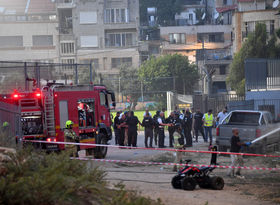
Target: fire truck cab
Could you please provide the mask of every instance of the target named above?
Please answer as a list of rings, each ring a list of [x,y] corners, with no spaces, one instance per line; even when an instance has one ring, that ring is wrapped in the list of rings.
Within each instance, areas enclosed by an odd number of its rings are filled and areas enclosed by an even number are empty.
[[[22,123],[23,137],[25,141],[32,140],[42,140],[50,142],[64,142],[64,134],[65,124],[68,119],[74,122],[73,129],[80,138],[80,143],[99,144],[106,144],[112,139],[110,107],[110,102],[115,107],[115,98],[114,93],[107,90],[105,86],[101,85],[71,85],[49,84],[40,91],[25,93],[15,93],[12,98],[18,98],[18,103],[21,107],[22,117]],[[105,158],[107,151],[107,147],[80,146],[80,150],[86,150],[86,155],[94,155],[95,158]],[[41,148],[50,151],[55,151],[64,150],[64,145],[62,144],[45,143],[39,144],[37,143]]]

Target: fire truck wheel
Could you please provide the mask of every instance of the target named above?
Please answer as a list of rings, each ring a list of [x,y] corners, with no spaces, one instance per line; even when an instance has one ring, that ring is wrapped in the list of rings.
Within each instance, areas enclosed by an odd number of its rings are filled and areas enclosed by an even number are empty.
[[[97,159],[102,159],[106,157],[107,151],[107,147],[96,147],[94,150],[94,157]],[[97,144],[107,144],[107,142],[105,134],[101,133],[100,133],[97,139]]]

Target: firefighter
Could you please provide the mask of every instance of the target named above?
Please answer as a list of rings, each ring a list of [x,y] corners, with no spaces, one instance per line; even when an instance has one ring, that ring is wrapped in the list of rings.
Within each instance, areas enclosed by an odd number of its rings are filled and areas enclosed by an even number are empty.
[[[64,131],[64,141],[67,142],[74,142],[74,143],[80,140],[79,139],[79,138],[73,130],[72,128],[74,123],[70,120],[69,120],[67,121],[66,122],[66,123]],[[74,145],[65,145],[65,150],[69,151],[71,156],[78,157],[78,146]]]
[[[148,145],[148,138],[150,138],[150,140],[149,147],[152,148],[153,138],[153,132],[154,122],[152,118],[149,113],[146,113],[146,114],[142,122],[142,125],[145,129],[145,146],[147,149]]]
[[[179,164],[177,163],[182,163],[182,152],[179,150],[182,150],[184,147],[184,140],[181,134],[182,133],[181,124],[179,123],[177,123],[174,125],[175,131],[173,135],[174,137],[174,148],[176,149],[176,153],[175,162],[173,163]],[[177,165],[174,165],[173,170],[173,171],[177,171]]]
[[[212,112],[211,108],[209,111],[208,109],[208,112],[204,114],[203,118],[204,122],[205,135],[205,139],[207,143],[208,141],[208,136],[209,134],[210,141],[210,145],[212,145],[212,130],[214,122],[214,117],[212,113]]]
[[[4,146],[11,145],[12,139],[11,141],[10,125],[6,120],[4,123],[3,121],[1,132],[1,136],[2,134],[1,139],[2,137],[1,141],[1,145]]]

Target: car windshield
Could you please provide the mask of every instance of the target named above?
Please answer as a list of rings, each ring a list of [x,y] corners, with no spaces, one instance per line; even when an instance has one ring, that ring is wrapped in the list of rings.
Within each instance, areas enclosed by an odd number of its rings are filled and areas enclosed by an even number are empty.
[[[231,115],[230,120],[229,118],[228,124],[235,124],[233,125],[242,124],[255,125],[259,125],[260,113],[244,112],[233,112]]]
[[[30,135],[39,134],[43,134],[43,128],[42,121],[42,117],[38,115],[39,116],[34,116],[22,117],[21,121],[22,123],[22,130],[24,135]]]

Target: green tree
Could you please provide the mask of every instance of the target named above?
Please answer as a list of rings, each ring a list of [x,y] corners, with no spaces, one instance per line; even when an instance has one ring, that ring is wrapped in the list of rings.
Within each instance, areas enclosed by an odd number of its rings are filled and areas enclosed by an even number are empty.
[[[139,99],[141,96],[141,82],[138,77],[138,73],[136,68],[128,67],[124,65],[120,68],[120,81],[121,79],[120,85],[123,96],[124,95],[129,99],[130,107],[129,105],[128,109],[135,110],[135,108]]]
[[[163,26],[174,25],[175,15],[175,14],[180,12],[181,11],[182,11],[183,0],[140,0],[140,21],[142,24],[146,24],[148,22],[147,9],[147,8],[152,7],[156,7],[157,9],[158,23]]]
[[[161,56],[157,58],[152,58],[144,63],[139,70],[139,75],[140,79],[144,82],[145,90],[147,91],[154,92],[154,98],[162,102],[166,102],[165,97],[166,91],[172,91],[175,89],[177,93],[191,94],[198,79],[199,75],[195,65],[189,62],[188,57],[178,54],[170,55]]]
[[[233,61],[230,66],[230,72],[227,81],[228,85],[235,91],[240,95],[245,95],[245,72],[244,63],[247,58],[280,58],[280,46],[277,42],[277,36],[274,34],[269,37],[266,31],[266,24],[258,23],[255,28],[255,32],[250,33],[247,40],[243,43],[242,47],[239,52],[234,55]],[[280,34],[280,31],[276,31],[276,34]]]

